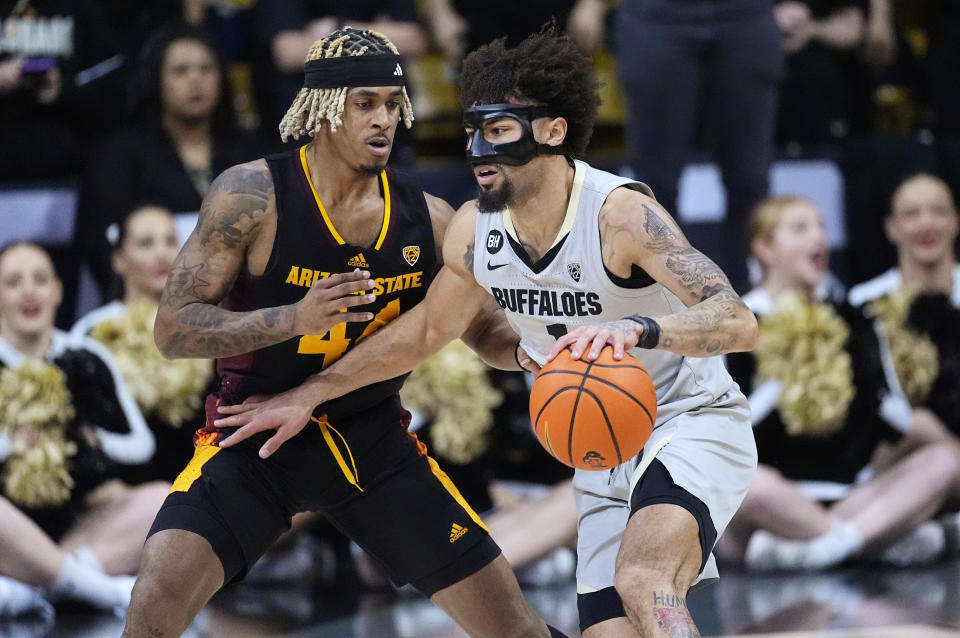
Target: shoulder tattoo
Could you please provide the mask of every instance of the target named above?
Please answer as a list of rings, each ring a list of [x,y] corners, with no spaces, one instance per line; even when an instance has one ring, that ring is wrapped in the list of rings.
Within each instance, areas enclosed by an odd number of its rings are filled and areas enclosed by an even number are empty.
[[[645,215],[644,229],[649,238],[644,247],[654,253],[662,253],[676,248],[681,239],[673,229],[663,221],[663,220],[653,209],[645,203],[642,205]]]
[[[257,225],[262,214],[266,212],[274,195],[274,185],[268,169],[240,165],[233,167],[222,174],[213,182],[201,207],[198,232],[201,243],[205,245],[214,242],[219,242],[230,248],[234,248],[242,244],[245,238]]]
[[[644,203],[642,206],[645,214],[644,229],[648,236],[645,246],[648,251],[665,256],[665,266],[677,276],[694,301],[700,301],[723,294],[734,294],[729,282],[724,274],[713,261],[690,245],[681,235],[671,228],[653,208]]]
[[[464,265],[469,272],[474,273],[474,243],[472,240],[467,246],[463,257]]]

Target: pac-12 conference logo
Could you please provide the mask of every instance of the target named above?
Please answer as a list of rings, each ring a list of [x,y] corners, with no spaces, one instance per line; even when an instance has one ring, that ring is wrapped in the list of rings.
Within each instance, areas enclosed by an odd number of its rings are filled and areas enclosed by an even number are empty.
[[[497,230],[491,230],[488,235],[486,245],[487,252],[490,254],[496,254],[503,246],[504,238],[501,232]]]
[[[406,262],[411,266],[415,265],[419,258],[420,254],[420,247],[417,245],[411,245],[403,248],[403,256]]]

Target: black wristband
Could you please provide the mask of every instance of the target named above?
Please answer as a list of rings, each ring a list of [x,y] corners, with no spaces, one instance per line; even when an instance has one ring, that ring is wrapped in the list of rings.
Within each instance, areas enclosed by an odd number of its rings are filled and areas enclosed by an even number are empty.
[[[517,364],[521,369],[522,370],[526,370],[526,368],[520,362],[518,354],[521,342],[518,341],[518,342],[515,346],[514,350],[514,354],[515,360]]]
[[[658,323],[653,318],[637,315],[630,315],[623,318],[633,321],[643,326],[643,331],[639,338],[638,347],[646,349],[655,349],[659,342],[661,329]]]

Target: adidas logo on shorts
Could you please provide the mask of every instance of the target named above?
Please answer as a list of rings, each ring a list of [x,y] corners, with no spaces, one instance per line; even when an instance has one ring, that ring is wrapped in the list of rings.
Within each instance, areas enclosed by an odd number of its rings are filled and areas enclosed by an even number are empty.
[[[467,534],[468,529],[455,523],[452,526],[450,534],[450,543],[453,543],[460,539],[466,532]]]

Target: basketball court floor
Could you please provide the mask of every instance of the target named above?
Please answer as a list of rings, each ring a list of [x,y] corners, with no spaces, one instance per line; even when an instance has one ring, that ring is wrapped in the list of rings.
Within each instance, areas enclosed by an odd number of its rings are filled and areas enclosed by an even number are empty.
[[[704,636],[782,638],[960,638],[960,559],[930,567],[896,570],[867,567],[848,567],[821,574],[748,576],[731,568],[724,570],[721,582],[690,595],[689,606]],[[187,634],[192,638],[459,638],[465,637],[441,611],[416,594],[363,593],[349,583],[336,583],[329,573],[308,573],[294,584],[243,584],[231,587],[218,594]],[[89,638],[120,636],[122,625],[119,619],[70,608],[58,610],[56,622],[52,625],[39,619],[0,623],[0,637],[31,638],[42,636]],[[578,637],[575,586],[571,582],[557,586],[525,589],[526,594],[542,616],[573,638]]]

